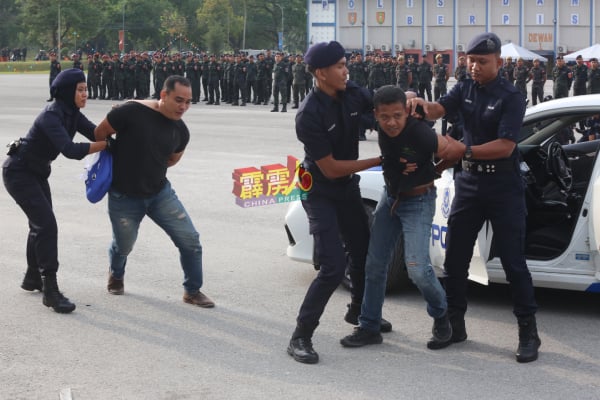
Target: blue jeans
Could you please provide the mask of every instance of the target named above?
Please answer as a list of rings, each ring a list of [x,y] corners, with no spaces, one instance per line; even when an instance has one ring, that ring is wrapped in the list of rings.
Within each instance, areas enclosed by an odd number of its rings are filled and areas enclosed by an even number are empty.
[[[429,243],[435,206],[436,192],[435,188],[431,188],[426,194],[401,199],[393,214],[391,212],[395,199],[388,196],[385,189],[375,211],[365,269],[365,290],[359,320],[361,328],[371,331],[379,331],[386,286],[388,266],[399,239],[403,238],[404,248],[404,258],[409,277],[419,289],[427,303],[427,313],[434,318],[442,317],[447,311],[446,294],[435,274],[430,262],[429,251]]]
[[[184,280],[183,285],[186,292],[192,294],[198,292],[202,285],[202,248],[199,239],[199,235],[183,205],[177,197],[168,180],[165,186],[158,194],[147,198],[128,196],[114,190],[109,191],[108,209],[113,231],[113,240],[109,250],[110,264],[110,271],[115,278],[123,279],[127,257],[132,250],[138,235],[139,226],[143,218],[147,215],[166,232],[179,250],[180,254],[180,260],[184,274]]]

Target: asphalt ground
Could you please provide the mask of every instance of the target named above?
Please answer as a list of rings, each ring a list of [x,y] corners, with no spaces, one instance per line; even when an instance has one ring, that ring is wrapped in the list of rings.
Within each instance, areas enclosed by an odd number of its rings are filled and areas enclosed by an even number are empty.
[[[111,231],[104,201],[92,205],[85,199],[82,175],[84,162],[57,158],[50,181],[59,229],[59,287],[78,307],[71,315],[59,315],[42,305],[40,294],[19,289],[25,268],[26,218],[5,190],[0,190],[0,321],[0,399],[142,399],[478,399],[597,399],[600,388],[600,309],[598,295],[551,290],[538,290],[538,321],[542,343],[539,361],[526,365],[516,364],[517,328],[507,286],[472,286],[467,317],[468,341],[440,351],[426,350],[432,324],[419,293],[413,288],[387,296],[383,315],[394,324],[394,331],[384,335],[384,344],[357,349],[344,349],[338,341],[353,329],[342,320],[349,294],[342,288],[333,295],[313,340],[322,360],[315,366],[295,362],[284,351],[294,328],[296,312],[315,273],[311,266],[290,261],[285,255],[287,240],[283,227],[286,204],[241,209],[234,202],[232,172],[238,168],[286,162],[286,155],[302,156],[302,148],[294,135],[294,113],[269,113],[271,106],[209,106],[203,103],[193,106],[184,117],[193,137],[181,162],[169,170],[169,178],[200,232],[204,253],[205,293],[217,303],[215,309],[202,309],[182,303],[182,274],[176,249],[166,235],[149,220],[143,221],[137,243],[128,261],[124,296],[108,295],[106,285]],[[0,75],[0,145],[25,134],[48,98],[47,75]],[[97,124],[115,102],[90,100],[83,112]],[[361,157],[379,154],[375,135],[361,143]]]

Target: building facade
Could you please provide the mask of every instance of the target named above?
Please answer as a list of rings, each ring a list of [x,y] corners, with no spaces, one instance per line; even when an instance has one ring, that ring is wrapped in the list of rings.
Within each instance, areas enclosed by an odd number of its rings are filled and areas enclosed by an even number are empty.
[[[600,3],[595,0],[307,0],[308,18],[308,46],[321,41],[338,40],[349,50],[365,53],[375,51],[396,55],[400,53],[416,55],[420,59],[421,54],[427,54],[431,60],[433,53],[442,53],[446,62],[456,66],[456,58],[465,50],[466,45],[475,34],[486,31],[495,32],[504,43],[512,42],[553,60],[557,54],[566,54],[593,45],[600,36]]]

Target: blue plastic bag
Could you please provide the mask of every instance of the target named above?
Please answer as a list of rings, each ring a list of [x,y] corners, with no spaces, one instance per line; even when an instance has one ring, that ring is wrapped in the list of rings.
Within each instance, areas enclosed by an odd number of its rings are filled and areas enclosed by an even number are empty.
[[[104,197],[110,188],[112,181],[112,154],[106,150],[102,150],[99,154],[97,161],[91,165],[91,166],[87,171],[87,176],[85,181],[86,189],[86,198],[92,203],[97,203]]]

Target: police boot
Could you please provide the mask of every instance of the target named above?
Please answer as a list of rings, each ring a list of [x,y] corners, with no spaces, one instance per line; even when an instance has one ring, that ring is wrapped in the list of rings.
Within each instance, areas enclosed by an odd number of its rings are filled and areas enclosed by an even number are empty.
[[[284,112],[287,112],[287,104],[284,103],[281,110],[282,114]]]
[[[275,105],[273,109],[272,108],[271,112],[279,112],[278,105]]]
[[[21,285],[21,288],[28,291],[33,291],[35,290],[42,291],[43,288],[42,283],[42,279],[40,273],[38,269],[30,266],[28,267]]]
[[[294,103],[294,106],[293,104],[292,109],[298,109],[298,103]]]
[[[518,317],[519,335],[519,344],[516,353],[516,360],[521,363],[531,362],[536,360],[538,357],[538,350],[541,344],[541,341],[538,335],[535,315],[531,315],[526,317]]]
[[[56,313],[69,313],[76,309],[75,304],[71,303],[68,298],[64,297],[62,293],[59,290],[56,278],[56,274],[50,274],[42,277],[43,287],[43,303],[45,306],[53,308]]]

